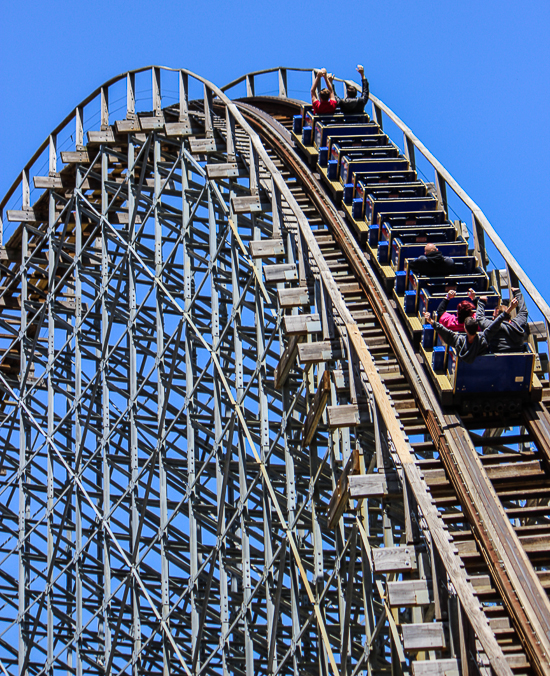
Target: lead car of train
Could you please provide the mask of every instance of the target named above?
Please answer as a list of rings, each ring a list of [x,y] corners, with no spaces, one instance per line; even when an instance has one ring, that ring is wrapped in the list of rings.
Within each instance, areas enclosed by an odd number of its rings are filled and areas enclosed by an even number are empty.
[[[450,221],[434,186],[419,179],[409,160],[368,115],[314,115],[310,105],[304,105],[301,114],[294,117],[292,136],[297,147],[310,165],[315,166],[335,202],[340,205],[356,235],[400,312],[418,354],[424,363],[444,405],[459,404],[464,412],[476,414],[496,407],[507,412],[527,402],[540,401],[542,394],[542,367],[535,336],[530,335],[521,353],[485,354],[470,364],[458,360],[453,349],[445,345],[422,320],[424,311],[434,312],[450,287],[456,290],[456,297],[449,301],[447,312],[454,312],[459,302],[468,298],[468,288],[487,296],[486,308],[490,310],[501,302],[499,271],[489,272],[480,264],[483,253],[475,255],[469,247],[467,230],[461,221]],[[409,269],[409,261],[423,254],[427,242],[434,243],[440,252],[454,259],[457,273],[447,277],[422,276]]]

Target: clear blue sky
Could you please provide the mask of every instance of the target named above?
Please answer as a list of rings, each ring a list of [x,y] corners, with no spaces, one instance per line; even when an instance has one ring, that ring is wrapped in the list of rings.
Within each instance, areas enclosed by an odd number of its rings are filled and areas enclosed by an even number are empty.
[[[33,0],[2,5],[3,30],[0,45],[0,84],[4,102],[0,110],[0,194],[5,193],[24,164],[47,135],[76,104],[106,79],[129,69],[151,64],[188,68],[222,86],[245,72],[275,66],[326,67],[341,77],[352,78],[356,63],[363,62],[373,92],[400,116],[478,204],[545,297],[550,300],[549,260],[550,196],[550,1],[532,0],[522,3],[500,0],[441,2],[396,0],[372,1],[261,2],[179,1],[167,0],[155,3],[96,0],[92,3]]]

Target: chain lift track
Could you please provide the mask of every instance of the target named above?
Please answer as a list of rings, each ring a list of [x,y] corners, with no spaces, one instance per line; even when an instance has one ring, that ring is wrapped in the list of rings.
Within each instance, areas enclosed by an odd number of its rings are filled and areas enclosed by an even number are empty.
[[[384,287],[318,178],[295,151],[288,129],[300,104],[287,97],[287,69],[276,69],[280,97],[255,97],[254,83],[264,72],[244,76],[247,98],[233,103],[222,89],[190,72],[152,67],[113,78],[80,104],[39,148],[1,203],[0,296],[0,669],[3,674],[244,674],[331,674],[335,676],[546,675],[550,674],[550,426],[548,380],[543,381],[543,400],[517,411],[515,419],[461,414],[441,405]],[[548,322],[550,310],[473,202],[476,247],[488,236],[505,259],[509,280],[519,280]],[[136,81],[151,77],[152,109],[136,111]],[[125,119],[113,119],[108,98],[125,85]],[[176,82],[178,104],[162,107],[161,77]],[[75,124],[75,148],[61,152],[57,141]],[[425,147],[403,125],[408,152]],[[83,131],[95,105],[101,128]],[[375,120],[393,113],[373,97]],[[437,164],[440,181],[458,191],[449,175]]]

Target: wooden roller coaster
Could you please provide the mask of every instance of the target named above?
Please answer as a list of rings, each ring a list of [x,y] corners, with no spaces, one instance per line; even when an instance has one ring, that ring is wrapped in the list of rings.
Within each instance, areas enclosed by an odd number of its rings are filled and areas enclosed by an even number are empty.
[[[113,78],[76,107],[39,148],[1,202],[0,297],[0,529],[0,670],[5,674],[294,674],[451,676],[455,675],[550,675],[550,385],[546,355],[550,309],[480,210],[399,118],[373,96],[371,122],[413,173],[425,162],[435,174],[429,189],[445,219],[458,208],[454,225],[498,298],[517,285],[528,299],[531,316],[529,345],[534,367],[523,395],[452,398],[419,342],[414,322],[388,278],[342,197],[343,188],[317,163],[318,153],[292,133],[295,117],[304,115],[303,103],[289,96],[288,79],[311,78],[312,71],[282,68],[249,74],[221,89],[189,71],[152,67]],[[277,78],[278,96],[256,96],[257,83]],[[141,105],[136,93],[146,79],[152,97]],[[109,101],[123,95],[126,111],[118,116]],[[176,102],[163,106],[173,90]]]

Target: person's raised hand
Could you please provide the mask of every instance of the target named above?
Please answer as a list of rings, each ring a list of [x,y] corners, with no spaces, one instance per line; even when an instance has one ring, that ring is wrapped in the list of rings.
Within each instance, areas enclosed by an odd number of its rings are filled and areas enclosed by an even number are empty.
[[[471,288],[469,288],[468,291],[468,296],[472,302],[475,298],[475,290]]]
[[[429,324],[433,324],[433,320],[430,313],[428,312],[424,312],[424,315],[423,313],[424,318]]]
[[[356,68],[356,69],[360,74],[364,73],[364,69],[363,65],[358,64]]]
[[[517,298],[513,298],[510,303],[506,311],[507,313],[508,314],[509,314],[511,310],[515,309],[518,305],[518,300]]]
[[[451,289],[447,292],[446,296],[448,300],[449,300],[453,299],[456,295],[456,291],[455,289]]]

